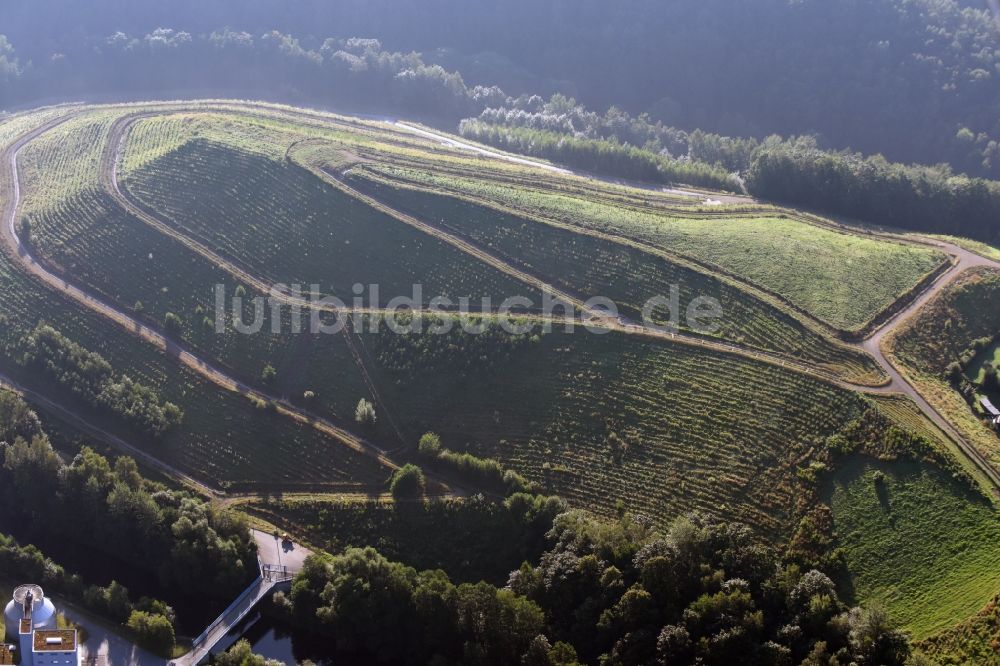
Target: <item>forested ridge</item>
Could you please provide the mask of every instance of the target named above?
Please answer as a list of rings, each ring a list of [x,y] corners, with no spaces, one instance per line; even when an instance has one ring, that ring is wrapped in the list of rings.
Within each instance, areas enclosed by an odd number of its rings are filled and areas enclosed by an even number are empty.
[[[547,101],[536,95],[508,99],[504,106],[485,109],[478,117],[462,120],[459,132],[469,139],[612,176],[652,182],[677,183],[737,191],[743,189],[760,198],[855,218],[876,224],[923,231],[963,235],[993,243],[1000,242],[1000,182],[958,174],[946,164],[932,166],[892,163],[881,155],[867,156],[848,150],[823,150],[815,136],[771,136],[761,139],[720,135],[697,130],[690,132],[655,121],[646,114],[634,116],[615,106],[603,114],[587,109],[576,100],[556,94]]]
[[[951,163],[958,172],[1000,177],[1000,119],[994,111],[1000,106],[1000,36],[986,1],[924,0],[763,0],[735,3],[728,0],[631,0],[619,3],[458,0],[351,0],[335,3],[305,0],[287,6],[270,0],[160,3],[117,0],[40,0],[30,3],[8,3],[3,9],[3,30],[14,50],[0,44],[0,75],[21,73],[19,85],[5,89],[1,106],[85,90],[125,93],[169,86],[190,91],[250,87],[275,94],[297,93],[318,101],[341,101],[350,93],[331,69],[358,72],[364,65],[334,55],[340,50],[358,56],[357,48],[325,44],[328,37],[381,39],[379,52],[421,53],[424,66],[443,65],[443,71],[424,72],[412,61],[387,75],[429,85],[448,107],[460,72],[463,86],[500,86],[508,95],[565,93],[598,110],[618,105],[634,115],[645,112],[669,125],[738,136],[818,134],[828,146],[884,154],[893,162]],[[237,35],[234,48],[219,49],[225,34]],[[445,108],[455,122],[457,107]]]

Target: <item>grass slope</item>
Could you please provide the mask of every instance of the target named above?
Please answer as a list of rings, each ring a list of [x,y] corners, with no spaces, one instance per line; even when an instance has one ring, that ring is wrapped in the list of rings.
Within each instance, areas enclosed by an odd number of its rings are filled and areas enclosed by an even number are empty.
[[[723,311],[718,337],[803,360],[851,376],[877,381],[879,373],[871,358],[830,341],[780,310],[714,277],[677,264],[643,250],[512,215],[458,198],[359,177],[352,178],[352,184],[395,207],[471,240],[552,284],[586,298],[600,295],[611,298],[626,316],[639,322],[643,307],[649,298],[668,296],[674,284],[680,289],[681,327],[687,323],[683,313],[694,298],[709,297],[719,301]]]
[[[847,330],[860,328],[939,265],[946,257],[935,251],[832,230],[787,218],[776,212],[764,216],[735,213],[731,216],[688,217],[680,210],[658,213],[621,206],[569,192],[501,184],[474,177],[438,176],[428,171],[375,166],[368,167],[390,177],[402,177],[436,187],[450,189],[562,222],[618,234],[722,268],[787,299],[791,303],[835,327]]]
[[[351,302],[354,284],[379,284],[381,306],[394,296],[411,295],[415,283],[423,284],[424,302],[435,296],[480,298],[488,296],[498,303],[510,295],[522,294],[540,301],[535,291],[440,241],[376,211],[324,183],[299,166],[229,143],[196,138],[126,174],[127,187],[142,201],[224,255],[248,267],[256,275],[275,283],[319,285],[322,292]]]
[[[860,601],[882,600],[892,617],[920,639],[950,627],[979,611],[1000,588],[1000,552],[995,548],[1000,536],[1000,518],[990,503],[933,466],[905,461],[877,463],[860,457],[845,465],[835,474],[829,496],[840,546],[845,549],[856,595]],[[878,481],[878,471],[885,475]]]
[[[298,425],[281,416],[254,408],[246,399],[210,384],[151,346],[23,273],[6,254],[0,254],[0,281],[4,286],[4,296],[0,301],[0,369],[28,386],[74,407],[94,421],[194,477],[215,485],[288,487],[302,484],[381,485],[388,476],[382,467],[308,426]],[[25,371],[16,363],[18,339],[40,321],[46,321],[83,346],[104,356],[120,372],[159,391],[163,398],[181,406],[185,413],[184,423],[158,442],[129,431],[121,422],[95,414],[36,375]],[[34,125],[26,121],[25,129]]]
[[[979,666],[997,666],[1000,662],[1000,594],[991,600],[978,614],[954,627],[922,641],[917,644],[919,650],[942,666],[974,665]]]
[[[613,516],[619,502],[627,509],[666,521],[684,511],[698,509],[716,517],[743,520],[767,532],[782,532],[795,503],[795,471],[829,435],[864,409],[865,401],[854,394],[776,367],[680,345],[645,342],[617,334],[593,335],[582,331],[553,333],[507,345],[498,340],[491,346],[503,352],[483,353],[488,336],[507,336],[501,332],[467,336],[365,334],[365,344],[378,366],[377,379],[411,442],[425,431],[439,431],[446,447],[496,459],[577,505]]]
[[[104,296],[110,302],[161,330],[168,312],[179,317],[180,327],[172,336],[199,353],[214,360],[249,383],[259,382],[263,369],[269,364],[278,370],[278,386],[287,397],[298,398],[308,389],[318,393],[320,413],[343,423],[352,422],[354,405],[360,397],[371,397],[342,336],[303,336],[290,334],[290,313],[284,308],[277,323],[279,332],[272,332],[273,317],[270,309],[264,309],[261,333],[244,336],[234,328],[234,314],[227,298],[223,333],[218,333],[214,288],[221,284],[229,297],[241,286],[229,274],[177,241],[153,229],[121,208],[110,196],[99,188],[96,161],[87,169],[77,166],[79,186],[64,198],[52,195],[45,182],[54,176],[70,182],[59,156],[64,152],[83,153],[94,136],[92,129],[107,127],[106,119],[73,122],[69,135],[45,135],[27,149],[22,158],[29,172],[48,175],[39,182],[25,177],[24,200],[32,220],[32,243],[34,251],[72,280]],[[322,350],[320,366],[327,374],[304,373],[301,356],[315,345]],[[254,312],[247,297],[240,319],[245,323],[253,321]]]

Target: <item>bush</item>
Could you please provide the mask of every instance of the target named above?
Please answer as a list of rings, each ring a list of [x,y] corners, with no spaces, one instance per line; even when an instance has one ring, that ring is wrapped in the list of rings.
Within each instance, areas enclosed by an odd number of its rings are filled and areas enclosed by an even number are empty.
[[[183,327],[183,322],[179,316],[171,312],[167,312],[164,318],[164,325],[167,331],[174,333],[177,333],[181,331]]]
[[[440,437],[436,433],[428,432],[420,438],[418,446],[418,451],[421,456],[432,459],[437,458],[441,451],[442,447]]]
[[[362,398],[358,402],[355,413],[355,418],[356,422],[362,425],[373,425],[376,421],[375,407],[374,404],[366,399]]]
[[[169,619],[162,615],[149,613],[142,611],[132,611],[126,626],[134,634],[137,644],[155,653],[168,656],[175,642],[175,634],[174,629]]]
[[[418,467],[412,464],[406,464],[394,473],[391,483],[390,488],[393,498],[397,500],[418,498],[423,496],[426,486],[426,481],[422,470]]]
[[[987,363],[984,368],[984,376],[982,384],[982,388],[987,391],[994,392],[1000,391],[1000,376],[998,376],[998,369],[991,364]]]
[[[270,385],[274,382],[277,377],[277,371],[271,364],[267,364],[264,368],[261,374],[262,382],[266,385]]]
[[[951,383],[956,384],[961,380],[963,372],[962,366],[959,362],[955,361],[949,364],[946,369],[946,377]]]

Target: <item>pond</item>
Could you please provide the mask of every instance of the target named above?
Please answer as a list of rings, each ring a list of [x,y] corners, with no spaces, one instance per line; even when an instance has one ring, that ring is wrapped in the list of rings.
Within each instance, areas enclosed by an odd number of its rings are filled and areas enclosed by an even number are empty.
[[[253,653],[288,664],[296,664],[308,660],[320,666],[337,666],[348,662],[331,658],[328,648],[314,640],[291,633],[286,626],[279,623],[268,615],[256,610],[232,630],[213,652],[218,653],[228,648],[242,638],[248,641],[251,645]]]

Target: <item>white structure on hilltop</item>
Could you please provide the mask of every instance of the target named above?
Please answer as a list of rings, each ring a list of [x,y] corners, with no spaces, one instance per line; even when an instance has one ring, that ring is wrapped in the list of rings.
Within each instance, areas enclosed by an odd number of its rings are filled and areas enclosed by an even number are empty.
[[[5,609],[6,643],[0,646],[0,665],[19,663],[23,666],[79,666],[81,662],[76,629],[58,629],[56,619],[56,612],[51,600],[45,598],[42,588],[36,585],[21,585],[14,590],[13,597]]]

